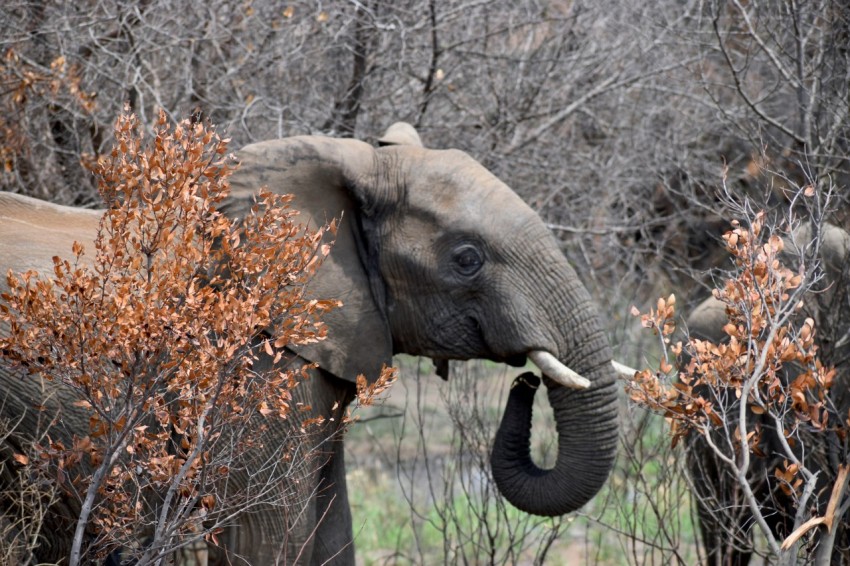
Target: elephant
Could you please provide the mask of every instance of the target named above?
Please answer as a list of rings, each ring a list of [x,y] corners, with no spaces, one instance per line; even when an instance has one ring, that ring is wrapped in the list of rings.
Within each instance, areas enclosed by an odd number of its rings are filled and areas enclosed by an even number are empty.
[[[443,369],[447,360],[487,359],[520,367],[530,360],[540,368],[554,412],[558,437],[557,461],[551,470],[538,469],[529,456],[531,403],[540,378],[528,372],[514,382],[491,452],[492,475],[502,495],[522,512],[553,517],[579,509],[599,491],[614,465],[618,432],[616,372],[598,308],[543,221],[518,195],[466,153],[458,150],[433,150],[408,142],[375,148],[361,141],[317,136],[298,136],[249,144],[236,153],[239,166],[231,178],[231,193],[221,210],[234,220],[245,216],[259,187],[293,195],[299,222],[309,227],[340,219],[332,251],[305,289],[309,297],[342,300],[343,306],[323,316],[328,339],[290,348],[294,361],[319,364],[310,377],[293,390],[294,400],[312,407],[303,417],[326,416],[324,437],[304,450],[323,454],[316,465],[298,467],[294,483],[301,490],[306,507],[297,514],[266,508],[239,517],[236,525],[218,536],[219,547],[211,550],[211,561],[232,564],[354,564],[354,540],[345,479],[343,413],[355,395],[358,374],[373,380],[396,353],[430,357]],[[52,271],[52,256],[69,251],[72,241],[92,242],[100,213],[64,207],[17,195],[0,192],[0,269]],[[86,434],[88,420],[59,394],[46,401],[36,380],[23,381],[8,365],[0,365],[0,380],[7,400],[2,410],[27,424],[35,418],[32,407],[38,403],[62,414],[60,432]],[[268,432],[270,447],[290,439],[301,424],[293,419]],[[270,369],[276,362],[269,357],[254,362],[258,370]]]
[[[727,465],[716,455],[703,435],[691,430],[687,440],[687,467],[697,504],[698,518],[708,564],[745,566],[753,555],[752,529],[757,527],[737,481]],[[850,249],[850,234],[836,226],[825,223],[819,231],[821,243],[818,257],[822,278],[805,298],[805,307],[799,318],[812,317],[818,332],[821,360],[835,366],[838,372],[830,394],[831,407],[830,422],[844,422],[849,408],[847,356],[850,352],[845,344],[848,328],[846,315],[850,306],[847,272]],[[748,411],[748,431],[760,426],[762,435],[758,445],[760,452],[751,458],[747,477],[770,530],[780,539],[792,533],[796,512],[793,500],[782,489],[773,471],[783,467],[786,460],[774,419]],[[814,434],[803,430],[797,436],[794,448],[818,474],[815,500],[820,514],[824,513],[837,472],[838,464],[846,461],[848,446],[833,433]],[[727,338],[723,328],[727,321],[725,304],[712,296],[699,304],[687,318],[688,337],[720,344]],[[804,223],[783,238],[785,245],[780,259],[792,269],[816,258],[807,258],[814,236],[812,223]],[[834,530],[835,549],[830,564],[850,564],[850,537],[845,520],[836,520]],[[720,394],[714,401],[716,406],[725,406],[724,412],[737,416],[740,403],[736,396]],[[781,378],[786,384],[797,374],[785,368]],[[722,432],[713,436],[715,444],[723,446]]]

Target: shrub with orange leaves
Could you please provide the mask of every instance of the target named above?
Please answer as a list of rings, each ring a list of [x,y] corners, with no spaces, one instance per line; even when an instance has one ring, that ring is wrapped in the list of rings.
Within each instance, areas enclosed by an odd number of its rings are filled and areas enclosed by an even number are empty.
[[[802,308],[802,301],[793,291],[801,286],[801,276],[782,265],[778,257],[784,246],[782,239],[775,234],[761,242],[764,213],[759,213],[747,230],[736,221],[723,238],[738,270],[735,277],[726,281],[724,286],[713,291],[713,296],[724,304],[727,322],[722,329],[727,338],[722,344],[696,339],[670,344],[675,328],[675,296],[659,300],[657,309],[643,315],[633,308],[633,314],[641,317],[642,324],[662,337],[663,344],[678,358],[685,350],[689,360],[671,380],[668,376],[673,370],[665,351],[658,374],[647,369],[640,372],[626,386],[633,401],[661,413],[672,421],[674,442],[691,429],[701,429],[707,425],[720,426],[719,418],[712,409],[712,401],[703,388],[734,390],[736,396],[745,398],[751,410],[758,415],[772,410],[785,413],[788,402],[794,411],[794,418],[822,430],[826,423],[825,398],[834,380],[835,370],[823,366],[817,356],[818,347],[815,343],[814,321],[807,317],[800,325],[792,316]],[[779,372],[792,367],[802,368],[790,383],[782,383]]]
[[[766,434],[777,436],[771,456],[783,462],[768,472],[800,512],[793,524],[799,531],[791,545],[810,527],[805,521],[813,511],[806,509],[821,471],[808,457],[813,456],[794,449],[801,431],[814,435],[829,433],[845,439],[848,421],[838,417],[829,393],[835,382],[836,370],[821,363],[814,320],[802,314],[805,294],[811,290],[803,276],[786,267],[779,258],[785,244],[776,233],[767,234],[764,212],[755,214],[746,228],[736,221],[722,239],[735,264],[734,275],[712,293],[725,310],[725,323],[721,323],[723,339],[717,342],[687,337],[672,344],[675,331],[675,296],[659,300],[656,308],[643,315],[634,307],[631,312],[660,337],[663,355],[658,372],[645,368],[625,383],[631,401],[664,417],[670,425],[673,445],[690,435],[698,435],[735,480],[753,516],[769,539],[770,550],[777,558],[788,552],[767,526],[751,486],[749,477],[751,457],[768,457],[762,447]],[[670,353],[679,361],[677,370],[670,361]],[[843,488],[832,497],[843,498]],[[769,432],[760,423],[767,423]]]
[[[68,444],[55,439],[34,456],[81,503],[70,563],[77,564],[86,556],[103,556],[119,546],[131,547],[141,532],[147,536],[141,562],[158,560],[191,537],[214,536],[220,519],[232,516],[238,507],[258,504],[245,493],[224,494],[216,488],[232,470],[247,465],[244,456],[272,421],[290,418],[292,391],[312,366],[258,372],[253,365],[261,354],[278,361],[286,355],[286,345],[322,340],[327,332],[319,318],[338,302],[305,299],[303,288],[330,249],[322,240],[326,233],[336,233],[334,222],[310,231],[294,224],[290,198],[261,190],[252,211],[238,225],[216,210],[229,193],[228,177],[233,169],[224,140],[202,124],[170,124],[161,111],[151,139],[146,139],[135,116],[123,114],[115,124],[115,149],[91,165],[107,208],[100,223],[93,251],[74,242],[71,259],[54,258],[53,274],[8,273],[9,292],[1,296],[0,319],[9,325],[8,335],[0,337],[3,355],[27,375],[39,374],[74,391],[90,419],[77,427],[81,434]]]

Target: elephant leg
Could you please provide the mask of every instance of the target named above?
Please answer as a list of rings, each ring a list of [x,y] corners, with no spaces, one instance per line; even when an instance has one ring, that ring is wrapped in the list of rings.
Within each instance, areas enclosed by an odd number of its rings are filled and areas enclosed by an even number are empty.
[[[217,535],[216,540],[217,544],[210,548],[210,566],[305,565],[310,563],[314,544],[315,514],[314,493],[319,481],[320,472],[315,463],[297,459],[307,454],[315,453],[314,447],[308,444],[306,439],[299,439],[299,451],[292,456],[296,460],[284,479],[275,487],[277,494],[265,494],[276,503],[257,504],[248,512],[240,514],[233,524]]]
[[[699,502],[699,525],[706,554],[706,564],[712,566],[746,566],[750,563],[751,553],[741,549],[735,540],[733,535],[728,532],[729,527],[718,520],[711,512],[704,509],[704,502]]]
[[[237,564],[248,566],[268,565],[353,564],[353,550],[351,546],[351,521],[346,492],[342,435],[344,431],[342,420],[348,405],[354,396],[354,385],[315,369],[309,377],[292,390],[292,406],[296,408],[290,419],[267,431],[263,444],[269,453],[258,455],[260,463],[269,457],[273,450],[283,447],[286,454],[284,476],[274,488],[277,494],[275,504],[257,506],[239,516],[235,525],[219,536],[220,546],[210,564],[225,566]],[[304,419],[324,417],[324,424],[304,425]],[[296,357],[288,361],[298,367],[305,362]],[[268,361],[263,358],[254,366],[264,370],[260,364]]]
[[[696,500],[699,526],[706,555],[706,564],[713,566],[745,566],[749,563],[752,553],[752,541],[748,529],[752,522],[752,517],[744,501],[740,486],[725,468],[726,464],[717,458],[701,436],[697,436],[689,439],[689,448],[687,453],[689,473],[691,478],[693,493]]]
[[[320,487],[315,499],[317,527],[311,564],[323,564],[344,566],[354,564],[354,551],[351,513],[348,500],[344,456],[344,446],[343,437],[334,440],[332,454],[328,464],[322,468],[322,477]]]
[[[310,435],[313,440],[303,452],[304,456],[303,474],[299,474],[297,481],[298,489],[307,502],[304,507],[296,506],[297,515],[286,518],[288,537],[285,557],[281,557],[278,562],[282,564],[327,564],[346,565],[354,563],[354,550],[352,540],[352,523],[346,486],[344,452],[344,430],[343,421],[347,408],[355,394],[354,385],[318,369],[299,391],[295,390],[295,400],[312,407],[311,415],[325,417],[326,423]]]

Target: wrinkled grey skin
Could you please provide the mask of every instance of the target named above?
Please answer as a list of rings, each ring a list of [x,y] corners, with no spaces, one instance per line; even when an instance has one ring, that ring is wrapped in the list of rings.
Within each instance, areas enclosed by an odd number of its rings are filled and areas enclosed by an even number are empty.
[[[702,436],[694,434],[688,439],[688,468],[697,497],[699,518],[708,564],[745,565],[751,560],[752,530],[756,528],[735,478],[731,476],[727,466],[716,457]],[[791,501],[781,490],[772,472],[785,461],[772,419],[750,414],[749,431],[758,425],[764,430],[760,447],[765,457],[753,457],[750,468],[750,482],[767,521],[776,536],[790,534],[794,523],[794,509]],[[847,261],[850,248],[850,235],[835,226],[825,225],[819,257],[824,278],[817,285],[821,292],[807,296],[805,310],[800,316],[814,318],[816,331],[824,335],[825,325],[835,326],[835,322],[826,319],[833,312],[847,312]],[[818,484],[819,497],[817,501],[821,514],[825,509],[841,455],[846,453],[833,434],[803,434],[796,448],[800,451],[805,444],[807,464],[820,472]],[[728,339],[722,329],[727,322],[724,303],[711,297],[701,303],[688,317],[687,326],[690,337],[721,343]],[[820,335],[821,356],[838,367],[837,381],[831,392],[831,398],[839,411],[830,415],[830,420],[845,418],[849,407],[846,357],[850,352],[846,345],[823,342]],[[782,261],[794,270],[810,252],[812,237],[810,225],[803,225],[786,238]],[[731,395],[715,401],[717,406],[726,405],[731,414],[737,415],[739,401]],[[837,545],[847,551],[847,534],[844,521],[838,521],[836,537]],[[831,564],[849,564],[848,556],[839,552],[832,557]],[[725,447],[725,441],[719,437],[714,442]],[[740,510],[735,517],[730,517],[730,509]],[[837,333],[834,327],[830,335]]]
[[[336,417],[324,432],[330,436],[354,393],[354,378],[361,373],[373,380],[395,352],[426,356],[437,360],[483,358],[520,365],[531,350],[545,350],[592,382],[588,389],[576,390],[548,384],[560,439],[556,468],[545,472],[536,468],[527,454],[531,395],[526,385],[515,388],[494,447],[492,465],[500,491],[517,507],[533,514],[559,515],[579,508],[599,491],[613,464],[617,435],[616,388],[609,347],[595,306],[543,222],[515,193],[466,154],[453,150],[437,151],[411,145],[392,145],[376,149],[359,141],[312,137],[297,137],[249,145],[236,154],[242,166],[232,177],[233,192],[224,212],[238,219],[251,205],[250,196],[263,184],[278,193],[293,193],[301,222],[315,226],[333,218],[342,218],[332,252],[308,288],[310,296],[341,299],[346,306],[327,315],[328,340],[292,349],[300,358],[320,364],[313,377],[296,388],[298,401],[311,405],[314,414]],[[341,435],[333,440],[302,448],[322,455],[297,468],[298,479],[280,489],[299,489],[306,507],[298,514],[270,508],[240,517],[240,526],[218,536],[223,546],[212,559],[240,564],[311,563],[353,564],[354,558]],[[22,200],[10,215],[26,219],[13,234],[0,228],[0,270],[33,266],[49,273],[49,256],[68,251],[72,239],[93,239],[91,214],[6,196],[5,200]],[[0,384],[22,400],[13,410],[21,413],[40,395],[27,383],[0,365]],[[30,244],[30,238],[49,233],[64,214],[76,218],[74,230],[55,233],[55,240]],[[67,431],[85,433],[87,421],[59,401]],[[270,433],[269,448],[291,438],[299,423],[292,422]]]

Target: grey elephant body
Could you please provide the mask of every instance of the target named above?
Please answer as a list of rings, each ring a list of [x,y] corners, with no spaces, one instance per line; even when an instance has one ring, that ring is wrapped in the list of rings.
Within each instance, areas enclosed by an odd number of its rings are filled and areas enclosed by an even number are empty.
[[[847,355],[848,349],[832,339],[847,333],[847,323],[836,320],[835,314],[848,313],[847,261],[850,250],[850,234],[832,225],[823,226],[819,258],[807,257],[813,236],[810,224],[804,224],[785,238],[785,250],[782,255],[783,262],[793,269],[815,258],[821,263],[822,279],[816,287],[820,292],[808,294],[800,319],[812,317],[821,336],[821,356],[825,362],[835,364],[839,374],[829,396],[833,407],[830,419],[845,420],[850,406]],[[700,434],[692,433],[688,439],[688,467],[697,500],[700,526],[709,564],[736,565],[748,565],[753,552],[752,529],[756,527],[737,479]],[[777,537],[788,536],[794,528],[796,508],[791,498],[783,492],[773,471],[783,468],[787,460],[772,417],[748,413],[749,430],[761,429],[760,454],[752,456],[748,474],[749,482],[767,523]],[[847,450],[833,433],[813,433],[801,432],[793,448],[799,457],[819,473],[815,501],[820,513],[824,512],[839,465],[846,457]],[[722,343],[728,338],[723,329],[727,321],[725,303],[710,296],[689,315],[687,322],[688,337]],[[847,553],[848,534],[844,520],[836,520],[836,551],[832,558],[834,564],[850,564],[850,557]],[[730,391],[713,399],[715,407],[724,407],[723,411],[737,418],[739,399]],[[797,374],[791,365],[780,377],[786,383]],[[720,446],[725,444],[722,433],[718,433],[713,442]]]
[[[96,211],[73,209],[0,191],[0,294],[8,291],[6,273],[10,268],[19,273],[32,269],[49,274],[53,271],[52,257],[58,254],[70,255],[70,245],[75,239],[91,250],[101,214]],[[72,403],[77,400],[69,390],[39,377],[23,379],[21,373],[13,370],[0,358],[0,415],[8,426],[14,426],[16,432],[26,434],[9,436],[0,446],[0,457],[4,463],[0,480],[4,488],[14,484],[13,454],[26,454],[25,443],[38,434],[42,434],[49,428],[51,437],[70,446],[74,434],[81,432],[78,423],[87,421],[88,417],[81,409]],[[73,528],[73,502],[60,501],[46,520],[44,532],[54,534],[45,543],[43,561],[58,561],[68,555]],[[7,327],[0,321],[0,332],[5,334]],[[11,503],[5,498],[0,503],[5,506]],[[37,406],[45,407],[44,411],[35,410]]]
[[[237,526],[222,534],[218,557],[225,563],[354,563],[339,417],[354,396],[356,375],[374,379],[393,354],[403,352],[441,360],[481,358],[522,364],[531,351],[546,351],[591,381],[584,391],[549,386],[559,437],[559,459],[553,470],[538,470],[529,459],[525,435],[531,425],[518,415],[531,402],[518,391],[510,395],[518,410],[507,409],[493,455],[493,467],[499,489],[515,505],[533,514],[558,515],[580,507],[600,489],[613,465],[617,434],[615,384],[609,348],[594,306],[542,221],[517,195],[467,155],[453,150],[439,151],[403,145],[375,149],[360,141],[304,136],[254,144],[239,151],[240,169],[232,176],[232,193],[223,211],[239,219],[251,205],[254,192],[263,184],[276,192],[294,194],[300,221],[312,227],[337,217],[341,222],[331,253],[307,289],[311,297],[343,300],[344,307],[327,314],[328,340],[294,348],[295,361],[317,362],[320,368],[294,391],[312,410],[309,416],[337,417],[299,449],[310,455],[279,488],[300,504],[291,509],[267,508],[240,516]],[[24,229],[14,233],[0,225],[0,270],[35,268],[50,274],[53,255],[69,253],[72,240],[92,241],[96,227],[96,213],[53,206],[13,195],[0,196],[0,215],[25,223],[37,218],[44,238]],[[31,407],[41,401],[40,388],[2,365],[0,383],[7,394],[22,399],[4,408],[7,417],[33,413]],[[50,410],[61,414],[68,434],[85,434],[88,420],[58,398]],[[274,446],[293,437],[300,424],[293,422],[271,432],[266,445]],[[57,541],[51,554],[61,557],[66,541]],[[52,231],[60,223],[74,228]]]

